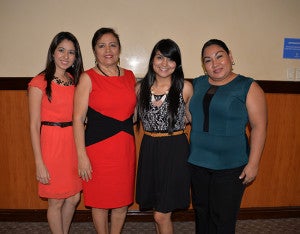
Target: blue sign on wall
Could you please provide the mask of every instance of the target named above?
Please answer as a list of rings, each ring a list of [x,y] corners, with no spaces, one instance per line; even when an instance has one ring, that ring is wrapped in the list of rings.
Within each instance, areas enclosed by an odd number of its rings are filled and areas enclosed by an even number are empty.
[[[284,47],[283,54],[283,58],[290,59],[300,59],[300,38],[285,38],[284,41]]]

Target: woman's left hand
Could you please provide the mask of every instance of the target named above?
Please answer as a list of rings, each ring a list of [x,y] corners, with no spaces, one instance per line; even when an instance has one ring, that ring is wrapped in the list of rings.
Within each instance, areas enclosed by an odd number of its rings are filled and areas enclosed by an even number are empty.
[[[255,179],[257,175],[258,171],[258,166],[254,166],[254,165],[247,164],[239,177],[239,179],[243,180],[243,184],[247,185],[248,184],[252,183]]]

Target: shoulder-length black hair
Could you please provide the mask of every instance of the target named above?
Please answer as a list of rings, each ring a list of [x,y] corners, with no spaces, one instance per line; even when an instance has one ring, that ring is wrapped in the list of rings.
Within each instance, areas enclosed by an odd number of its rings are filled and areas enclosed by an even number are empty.
[[[180,101],[180,94],[182,93],[184,82],[184,74],[182,68],[181,54],[179,46],[171,39],[162,39],[155,45],[152,51],[150,58],[147,72],[145,76],[142,80],[140,85],[140,89],[138,95],[138,112],[141,112],[149,110],[150,104],[151,88],[156,78],[156,74],[153,68],[153,61],[156,54],[159,51],[163,56],[168,58],[176,63],[176,67],[174,71],[171,76],[171,86],[168,95],[168,132],[172,133],[175,125],[176,119],[176,114],[177,114]],[[137,123],[139,125],[139,117]]]
[[[78,41],[74,35],[72,33],[68,32],[59,32],[53,39],[49,47],[47,56],[46,67],[40,74],[45,74],[45,80],[47,81],[46,92],[49,101],[51,101],[52,95],[51,83],[54,78],[55,70],[56,72],[56,67],[53,55],[56,49],[61,42],[66,39],[72,42],[73,42],[75,49],[75,60],[72,66],[69,67],[66,71],[71,74],[74,79],[75,86],[76,84],[77,86],[79,79],[80,75],[83,71],[83,62],[80,47]]]

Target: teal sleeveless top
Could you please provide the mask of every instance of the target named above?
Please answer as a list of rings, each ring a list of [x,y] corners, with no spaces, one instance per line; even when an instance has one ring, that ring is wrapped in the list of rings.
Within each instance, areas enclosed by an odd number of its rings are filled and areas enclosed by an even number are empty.
[[[193,80],[194,92],[190,102],[190,109],[192,116],[192,127],[190,136],[191,148],[188,162],[195,165],[216,170],[235,168],[247,164],[250,149],[246,133],[246,127],[249,121],[246,105],[246,100],[247,94],[251,85],[254,80],[250,78],[239,75],[227,84],[220,86],[212,86],[208,81],[208,76],[201,76]]]

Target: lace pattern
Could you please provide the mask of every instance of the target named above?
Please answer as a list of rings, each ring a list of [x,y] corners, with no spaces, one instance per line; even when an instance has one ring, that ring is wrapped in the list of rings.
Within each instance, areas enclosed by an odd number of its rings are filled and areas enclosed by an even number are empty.
[[[168,130],[168,112],[167,114],[168,106],[168,96],[164,102],[163,102],[161,106],[155,106],[151,101],[150,104],[150,109],[149,111],[145,111],[142,113],[140,113],[141,118],[143,125],[145,131],[154,132],[167,132]],[[183,130],[185,126],[185,105],[182,94],[180,94],[180,102],[177,115],[176,118],[176,122],[173,131],[176,131]]]

